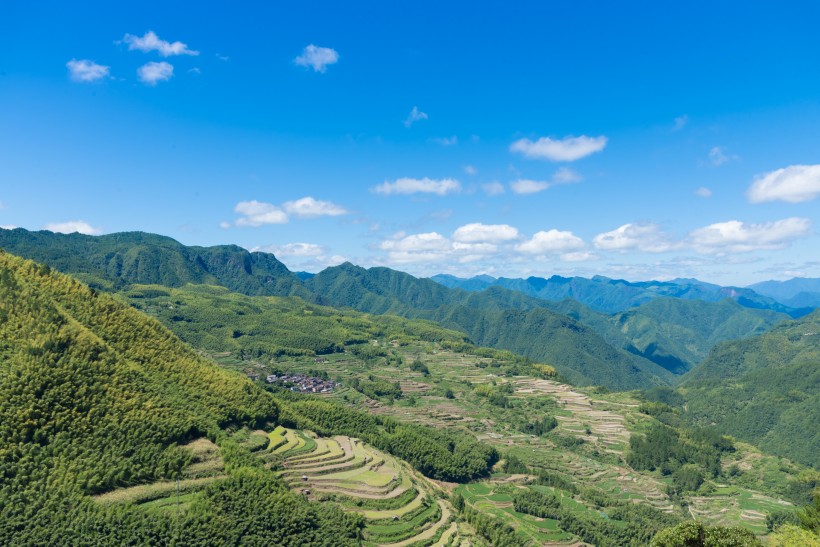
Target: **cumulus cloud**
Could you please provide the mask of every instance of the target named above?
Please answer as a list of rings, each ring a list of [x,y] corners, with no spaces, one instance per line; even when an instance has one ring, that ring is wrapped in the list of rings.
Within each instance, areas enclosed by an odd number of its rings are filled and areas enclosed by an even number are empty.
[[[652,223],[629,223],[619,227],[614,230],[596,235],[593,239],[593,243],[596,248],[603,250],[609,250],[624,251],[635,250],[652,253],[658,253],[672,250],[678,246],[661,229],[659,225]]]
[[[454,241],[465,243],[477,243],[481,242],[496,243],[513,240],[519,238],[519,233],[516,228],[505,224],[491,225],[479,223],[471,223],[462,226],[455,230],[452,237]]]
[[[672,129],[673,132],[679,131],[685,127],[688,124],[689,118],[687,114],[682,115],[674,119],[674,125]]]
[[[159,82],[169,80],[173,75],[174,69],[173,65],[163,61],[164,62],[150,62],[138,68],[137,72],[139,80],[149,86],[154,86]]]
[[[348,213],[345,209],[331,202],[317,200],[309,196],[298,200],[285,202],[282,207],[287,213],[296,216],[306,218],[312,218],[320,216],[335,216],[344,215]]]
[[[299,66],[310,67],[316,72],[324,73],[329,65],[337,63],[339,58],[338,52],[331,48],[321,47],[310,44],[304,48],[303,53],[294,59],[294,63]]]
[[[571,162],[601,151],[605,148],[608,140],[606,136],[592,137],[582,135],[577,137],[569,136],[562,139],[553,139],[549,137],[541,137],[536,142],[526,138],[513,142],[510,146],[510,151],[523,154],[526,158],[535,159],[543,159],[558,162]]]
[[[545,181],[539,181],[527,179],[520,179],[510,183],[510,187],[513,192],[517,194],[530,194],[540,192],[550,187],[550,183]]]
[[[431,232],[404,236],[400,234],[395,238],[383,241],[380,245],[381,249],[388,252],[388,257],[391,262],[403,264],[409,263],[441,261],[446,258],[448,253],[452,248],[450,241],[445,237],[436,232]]]
[[[79,60],[73,59],[66,63],[70,77],[73,81],[80,82],[93,82],[108,77],[110,73],[110,67],[98,64],[90,60],[86,59]]]
[[[536,233],[528,240],[519,244],[514,248],[519,252],[536,255],[541,255],[557,253],[567,253],[571,251],[577,251],[585,246],[583,240],[575,235],[570,231],[563,231],[552,229],[548,231],[540,231]]]
[[[45,224],[44,229],[54,232],[67,234],[72,233],[79,233],[89,235],[98,235],[102,233],[102,229],[93,227],[88,223],[82,220],[77,220],[73,221],[68,221]]]
[[[428,119],[428,114],[419,110],[417,106],[414,106],[408,116],[403,123],[408,128],[414,124],[415,122]]]
[[[589,251],[577,251],[575,252],[564,253],[560,255],[560,259],[565,262],[582,262],[587,261],[594,260],[598,258],[595,254]]]
[[[504,185],[498,182],[492,182],[488,183],[482,184],[482,189],[487,195],[492,196],[499,195],[505,193]]]
[[[707,198],[711,197],[713,193],[711,190],[705,187],[699,187],[695,192],[695,193],[698,197]]]
[[[781,249],[787,247],[792,241],[810,235],[811,222],[805,218],[792,217],[772,222],[760,223],[748,223],[736,220],[717,223],[691,231],[690,237],[693,247],[699,252],[709,254],[740,253],[761,250]]]
[[[242,216],[234,222],[238,226],[243,226],[258,227],[267,224],[283,224],[287,223],[289,219],[287,214],[278,207],[273,204],[252,200],[240,202],[235,206],[234,211]]]
[[[373,189],[374,192],[387,195],[398,194],[430,193],[442,196],[460,191],[461,187],[460,183],[456,180],[448,178],[442,179],[431,179],[426,177],[421,179],[409,178],[400,178],[393,182],[386,181],[382,184],[377,186]]]
[[[757,203],[779,200],[791,203],[805,202],[820,197],[820,165],[793,165],[764,174],[757,177],[747,192],[747,196],[750,202]]]
[[[314,218],[322,216],[336,216],[348,214],[345,209],[331,202],[318,200],[312,197],[308,196],[300,199],[286,202],[280,206],[255,200],[239,202],[233,210],[242,216],[234,222],[236,226],[248,227],[257,227],[268,224],[283,224],[288,223],[291,215],[300,218]],[[230,224],[224,222],[219,225],[224,228],[230,227]]]
[[[199,51],[192,50],[188,48],[187,44],[178,41],[170,42],[160,39],[154,31],[148,31],[141,37],[130,34],[125,34],[122,42],[128,45],[128,51],[137,50],[148,53],[155,50],[160,56],[165,57],[180,55],[184,55],[195,56],[199,55]]]

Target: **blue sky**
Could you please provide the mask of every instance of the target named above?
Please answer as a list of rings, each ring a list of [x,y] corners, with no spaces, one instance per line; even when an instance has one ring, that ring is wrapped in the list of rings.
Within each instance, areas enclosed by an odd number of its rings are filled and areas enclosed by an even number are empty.
[[[238,7],[224,3],[36,3],[11,1],[0,15],[0,226],[94,233],[140,230],[168,235],[190,245],[232,244],[273,252],[293,269],[317,270],[345,259],[364,266],[385,265],[420,275],[605,275],[635,280],[687,276],[727,284],[820,275],[818,232],[820,188],[820,5],[810,2],[693,4],[576,2],[452,3],[247,3]]]

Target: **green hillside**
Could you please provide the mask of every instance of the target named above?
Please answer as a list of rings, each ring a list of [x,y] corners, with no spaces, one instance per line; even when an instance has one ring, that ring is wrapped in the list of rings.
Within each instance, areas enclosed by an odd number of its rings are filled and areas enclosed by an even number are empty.
[[[205,362],[158,323],[69,278],[49,272],[49,268],[0,252],[0,499],[0,543],[8,545],[110,545],[171,542],[225,544],[245,525],[248,536],[271,541],[302,542],[351,544],[346,517],[336,508],[315,506],[291,494],[273,478],[248,470],[209,488],[182,522],[167,515],[152,515],[129,507],[107,508],[94,503],[88,496],[120,486],[178,477],[193,456],[182,444],[207,435],[215,439],[224,438],[223,428],[244,424],[255,426],[278,418],[278,406],[273,399],[238,376]],[[286,538],[271,527],[291,530]],[[222,446],[225,458],[230,464],[228,443]],[[292,526],[307,517],[310,526]],[[270,519],[261,527],[258,518]]]
[[[239,293],[257,295],[283,295],[294,294],[307,295],[298,278],[270,253],[251,252],[234,245],[203,247],[186,246],[168,237],[140,232],[127,232],[96,236],[90,236],[77,233],[62,234],[45,231],[33,232],[22,229],[6,230],[0,228],[0,247],[10,253],[43,263],[64,273],[69,273],[87,283],[100,288],[118,288],[132,284],[158,284],[174,287],[189,283],[207,283],[221,285]]]
[[[450,290],[428,279],[419,279],[404,273],[384,268],[367,269],[347,264],[322,271],[305,283],[327,305],[351,308],[368,313],[389,313],[435,321],[446,327],[463,331],[478,345],[504,349],[554,366],[568,380],[581,385],[599,384],[612,389],[631,389],[669,383],[672,377],[671,373],[647,360],[612,347],[591,329],[566,316],[548,310],[537,300],[515,292],[497,288],[480,293],[471,293],[457,289]]]
[[[779,454],[816,467],[820,466],[820,433],[816,426],[820,421],[820,310],[803,318],[779,324],[767,333],[750,339],[721,343],[704,361],[685,376],[681,387],[688,404],[685,416],[697,423],[714,423],[719,430],[753,443],[774,454]]]

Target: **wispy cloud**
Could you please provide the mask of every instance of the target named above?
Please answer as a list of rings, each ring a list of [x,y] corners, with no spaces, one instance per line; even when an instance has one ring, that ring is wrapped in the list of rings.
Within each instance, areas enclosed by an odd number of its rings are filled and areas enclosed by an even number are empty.
[[[513,192],[517,194],[530,194],[540,192],[556,185],[565,184],[571,184],[581,181],[582,177],[575,171],[567,167],[560,167],[553,175],[551,181],[541,181],[526,179],[520,179],[510,183],[510,187]]]
[[[577,137],[573,136],[568,136],[562,139],[555,139],[548,137],[541,137],[536,142],[526,138],[513,142],[510,146],[510,152],[520,153],[531,159],[543,159],[556,162],[571,162],[601,151],[605,148],[608,141],[606,136],[592,137],[582,135]]]
[[[707,198],[711,197],[713,193],[709,188],[703,187],[699,187],[695,192],[695,193],[698,197]]]
[[[477,174],[478,172],[477,168],[472,165],[467,165],[465,166],[464,167],[464,172],[469,175],[473,176]]]
[[[494,196],[504,194],[505,190],[504,185],[499,182],[495,181],[495,182],[486,183],[481,186],[483,191],[489,196]]]
[[[458,136],[452,136],[450,137],[431,138],[431,142],[438,144],[445,147],[457,145],[458,143]]]
[[[102,229],[93,227],[88,223],[82,220],[73,220],[75,221],[70,221],[50,223],[45,225],[44,229],[54,232],[67,234],[72,233],[79,233],[89,235],[98,235],[102,233]]]
[[[672,129],[673,133],[681,130],[688,124],[689,118],[688,114],[684,114],[674,119],[674,125]]]
[[[163,61],[161,62],[150,62],[143,65],[137,69],[138,79],[145,84],[150,86],[154,86],[159,82],[168,80],[173,77],[174,67],[168,63]]]
[[[794,165],[763,174],[757,177],[747,192],[747,196],[750,202],[759,203],[778,200],[793,203],[803,202],[812,200],[820,196],[820,165]]]
[[[772,222],[760,223],[750,223],[734,220],[712,224],[695,230],[690,233],[691,242],[694,249],[699,252],[709,254],[741,253],[762,250],[771,250],[785,248],[795,240],[806,237],[810,235],[811,222],[805,218],[792,217]]]
[[[184,55],[195,56],[199,55],[199,51],[192,50],[188,48],[187,44],[179,41],[170,42],[160,39],[154,31],[148,31],[141,37],[131,34],[127,34],[123,37],[122,42],[128,45],[128,51],[136,50],[148,53],[155,50],[160,56],[165,57],[180,55]]]
[[[725,147],[715,146],[710,149],[708,155],[709,163],[715,167],[720,166],[728,162],[738,160],[739,156],[732,154],[728,154]]]
[[[418,106],[414,106],[408,116],[403,123],[408,128],[412,126],[415,122],[428,119],[428,114],[419,110]]]
[[[86,59],[79,60],[73,59],[66,63],[71,79],[77,82],[92,82],[100,80],[109,76],[111,67],[98,64],[90,60]]]
[[[421,179],[411,178],[401,178],[391,182],[386,181],[382,184],[375,187],[373,191],[377,193],[386,195],[397,194],[429,193],[441,196],[459,192],[461,189],[461,185],[457,180],[448,178],[442,179],[431,179],[426,177]]]
[[[331,48],[315,46],[313,43],[305,47],[301,55],[297,56],[294,60],[294,64],[305,67],[310,67],[316,72],[324,73],[329,65],[337,63],[339,59],[339,55],[337,51]]]

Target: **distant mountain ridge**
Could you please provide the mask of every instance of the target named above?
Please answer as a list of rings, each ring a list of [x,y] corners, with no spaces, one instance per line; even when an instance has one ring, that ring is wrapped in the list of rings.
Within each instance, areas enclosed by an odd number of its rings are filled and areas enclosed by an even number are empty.
[[[511,351],[554,366],[568,380],[579,385],[603,385],[611,389],[624,390],[674,383],[677,376],[692,368],[717,341],[758,334],[782,318],[777,313],[698,302],[685,311],[683,301],[658,297],[657,291],[673,291],[675,284],[649,282],[654,288],[606,278],[551,278],[554,286],[574,287],[569,293],[588,300],[603,286],[608,288],[609,301],[639,302],[654,290],[649,299],[623,317],[611,318],[576,300],[551,301],[511,288],[515,285],[547,288],[549,279],[510,280],[510,288],[497,285],[477,289],[495,279],[488,276],[474,278],[475,291],[447,287],[431,279],[422,279],[388,268],[363,268],[347,263],[310,275],[291,272],[270,253],[250,252],[238,246],[188,247],[168,237],[138,232],[94,236],[0,229],[0,247],[73,275],[99,289],[118,291],[135,284],[180,287],[187,283],[219,285],[248,296],[296,296],[310,302],[375,314],[389,314],[430,320],[464,333],[477,344]],[[686,321],[687,316],[702,318],[713,314],[717,320]]]
[[[480,276],[467,279],[445,274],[439,274],[429,278],[445,286],[471,291],[481,291],[493,286],[502,287],[544,300],[555,301],[571,298],[597,311],[610,314],[621,312],[657,298],[670,297],[686,300],[699,300],[709,302],[717,302],[729,297],[746,308],[763,309],[785,313],[792,317],[800,317],[811,312],[811,307],[794,308],[767,296],[761,295],[751,288],[735,287],[725,287],[692,279],[680,278],[665,282],[659,281],[632,282],[600,276],[589,278],[552,276],[548,278],[533,277],[525,278],[494,278],[490,276]]]
[[[765,281],[749,286],[758,293],[772,298],[786,305],[794,307],[820,307],[820,278],[794,278],[784,281]]]

